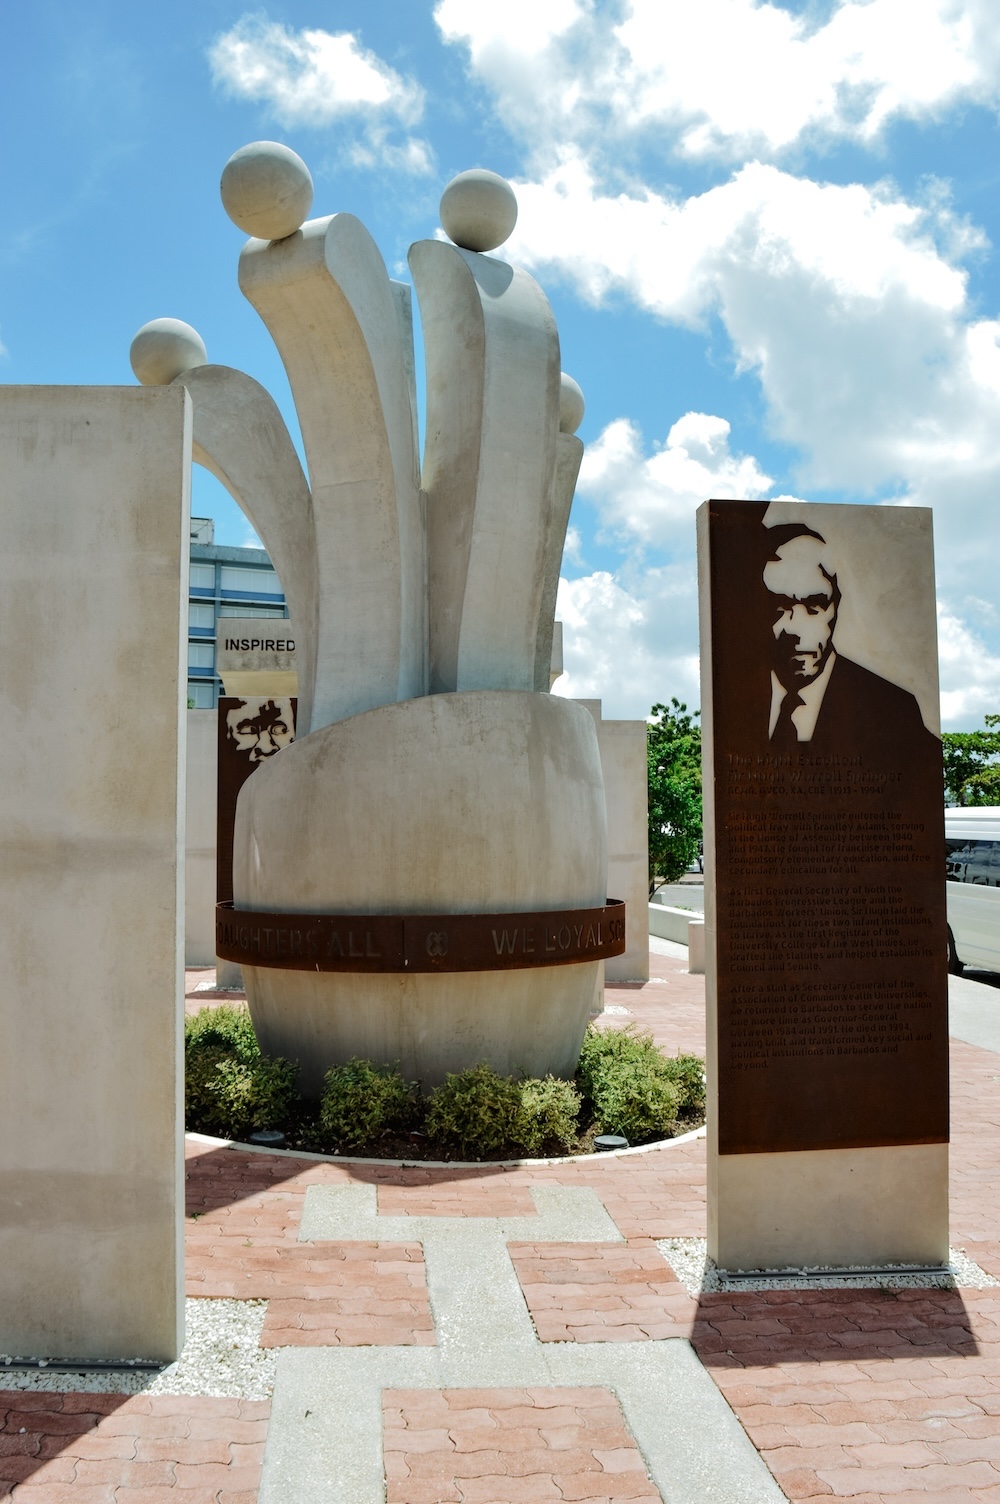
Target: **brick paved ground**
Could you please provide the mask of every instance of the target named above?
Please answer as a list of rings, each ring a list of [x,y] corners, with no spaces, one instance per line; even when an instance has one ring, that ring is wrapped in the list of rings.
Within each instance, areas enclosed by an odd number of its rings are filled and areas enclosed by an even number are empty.
[[[384,1443],[388,1504],[516,1504],[550,1500],[586,1500],[590,1504],[660,1504],[660,1494],[651,1482],[636,1444],[627,1430],[614,1395],[603,1388],[554,1388],[544,1389],[389,1390],[383,1396]]]
[[[158,1504],[169,1497],[173,1504],[256,1504],[270,1403],[171,1396],[133,1397],[0,1391],[0,1497],[14,1496],[17,1504]]]
[[[188,1290],[193,1295],[269,1299],[264,1344],[425,1344],[434,1341],[419,1243],[299,1244],[296,1237],[308,1186],[374,1183],[383,1215],[531,1216],[531,1185],[591,1186],[626,1237],[625,1244],[519,1244],[510,1253],[539,1336],[545,1342],[624,1342],[687,1334],[790,1500],[846,1498],[857,1504],[1000,1504],[1000,1291],[806,1292],[686,1295],[653,1246],[653,1239],[705,1233],[705,1170],[703,1141],[621,1157],[544,1166],[429,1169],[310,1161],[231,1151],[189,1139]],[[247,1504],[255,1500],[268,1405],[223,1399],[0,1393],[0,1491],[21,1504],[161,1503]],[[612,1396],[600,1391],[387,1392],[386,1462],[393,1504],[464,1500],[513,1504],[521,1498],[655,1498]],[[952,1240],[985,1268],[1000,1275],[1000,1056],[955,1042],[953,1052]],[[608,988],[608,1003],[629,1011],[604,1018],[611,1027],[639,1022],[669,1051],[704,1051],[703,984],[667,957],[653,955],[651,984]],[[189,974],[188,1007],[203,1004]],[[563,1409],[575,1417],[552,1429]]]
[[[632,1240],[625,1244],[575,1243],[517,1243],[508,1245],[514,1268],[540,1340],[546,1342],[638,1341],[690,1336],[696,1306],[650,1240]]]

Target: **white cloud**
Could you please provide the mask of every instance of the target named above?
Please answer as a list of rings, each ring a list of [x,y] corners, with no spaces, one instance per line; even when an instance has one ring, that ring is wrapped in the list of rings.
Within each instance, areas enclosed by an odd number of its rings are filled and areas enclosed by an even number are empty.
[[[812,25],[809,16],[750,0],[633,0],[630,16],[615,32],[625,54],[623,88],[615,108],[627,128],[676,123],[680,150],[689,156],[775,154],[807,137],[846,137],[870,144],[891,120],[936,117],[959,99],[990,104],[997,102],[1000,53],[995,17],[988,12],[988,0],[853,0],[835,5],[825,25]]]
[[[676,695],[698,704],[698,622],[695,553],[695,510],[708,497],[760,497],[772,484],[751,456],[733,456],[729,444],[730,424],[719,417],[689,411],[671,426],[666,441],[647,452],[640,429],[625,417],[611,422],[585,454],[579,489],[582,503],[594,506],[603,529],[621,542],[628,554],[617,571],[595,571],[577,579],[560,581],[557,612],[564,625],[564,675],[556,684],[557,693],[579,698],[604,697],[604,713],[610,717],[644,717],[653,703]],[[670,563],[652,563],[649,556],[658,549],[670,552]]]
[[[563,559],[579,567],[584,567],[584,561],[582,539],[578,528],[574,526],[569,526],[566,533],[563,551]]]
[[[557,613],[564,625],[564,672],[554,692],[576,698],[604,698],[605,716],[641,719],[655,701],[675,695],[693,705],[699,704],[698,623],[694,512],[707,497],[759,498],[772,487],[753,456],[734,456],[729,449],[729,424],[715,416],[689,412],[672,425],[665,443],[647,446],[637,425],[624,417],[610,423],[586,452],[576,506],[593,506],[603,530],[614,537],[623,551],[619,566],[560,581]],[[942,717],[946,727],[981,723],[983,713],[1000,709],[1000,614],[988,598],[998,543],[993,501],[974,495],[961,501],[962,521],[955,529],[938,526],[938,551],[946,581],[938,616]],[[976,596],[969,585],[979,573],[987,595]],[[665,549],[670,563],[658,562]]]
[[[591,7],[580,0],[505,0],[504,5],[484,5],[481,0],[439,0],[434,9],[434,18],[444,39],[449,42],[467,42],[473,67],[483,71],[502,72],[509,60],[538,57],[582,19],[590,15]]]
[[[992,653],[983,638],[966,624],[953,610],[943,604],[938,607],[938,630],[942,720],[946,727],[956,723],[965,725],[980,723],[983,715],[1000,711],[1000,657]]]
[[[690,543],[695,508],[709,497],[753,499],[764,495],[773,483],[752,457],[732,456],[729,446],[730,424],[724,418],[689,411],[671,427],[665,443],[647,457],[642,453],[642,436],[635,425],[623,417],[612,422],[585,452],[578,490],[595,501],[605,532],[647,546],[663,548],[680,534]]]
[[[518,225],[504,253],[596,305],[625,300],[657,318],[705,333],[720,323],[731,343],[734,370],[759,380],[770,433],[799,455],[796,490],[934,506],[942,599],[942,678],[946,718],[971,718],[1000,705],[1000,627],[981,607],[996,596],[995,561],[1000,548],[1000,322],[970,299],[966,261],[987,249],[986,237],[951,211],[946,185],[930,180],[907,199],[892,181],[842,184],[811,180],[774,164],[847,141],[881,152],[894,121],[930,123],[969,105],[1000,107],[1000,39],[995,0],[820,0],[806,7],[756,0],[522,0],[515,13],[469,0],[440,0],[434,13],[445,39],[466,49],[470,70],[494,98],[497,116],[525,146]],[[665,573],[649,564],[656,548],[693,577],[693,551],[682,542],[696,501],[709,494],[769,495],[771,483],[754,458],[732,453],[724,419],[687,414],[650,453],[625,416],[608,425],[586,456],[579,489],[595,508],[601,540],[618,544],[622,567],[565,583],[559,605],[567,624],[565,692],[594,694],[613,683],[621,714],[643,714],[653,698],[692,691],[695,607],[663,596]],[[730,179],[686,196],[648,175],[655,155],[737,165]],[[653,639],[652,622],[670,623],[669,636]]]
[[[282,126],[321,128],[344,122],[353,124],[360,133],[347,152],[360,166],[381,162],[393,168],[423,173],[430,169],[430,152],[425,142],[411,137],[400,142],[390,139],[393,129],[412,127],[422,118],[425,94],[417,82],[403,77],[362,45],[356,35],[307,28],[295,31],[258,13],[245,16],[215,40],[208,52],[214,81],[233,96],[259,102]]]
[[[645,572],[631,587],[606,571],[598,571],[574,581],[561,579],[556,612],[564,627],[564,674],[554,685],[554,692],[572,698],[602,698],[605,718],[645,718],[652,704],[675,694],[696,706],[699,702],[696,577],[692,566],[687,564]]]
[[[610,571],[597,571],[575,580],[560,579],[557,614],[564,626],[563,647],[565,671],[554,687],[554,693],[573,698],[603,698],[603,714],[609,718],[645,718],[652,704],[675,695],[692,706],[700,706],[696,571],[693,552],[669,567],[634,570],[627,581]],[[938,604],[938,626],[942,721],[945,729],[980,725],[984,714],[1000,711],[1000,654],[952,606]]]
[[[440,0],[434,14],[445,41],[466,46],[472,70],[494,92],[500,117],[521,134],[541,158],[558,144],[614,145],[635,136],[692,158],[773,156],[802,144],[846,139],[874,145],[892,120],[932,120],[962,101],[995,107],[1000,96],[1000,39],[992,0],[835,0],[825,21],[757,0],[635,0],[614,6],[583,0],[518,0],[499,8],[473,0]]]
[[[540,181],[517,184],[521,215],[508,249],[512,258],[559,275],[595,304],[617,292],[662,318],[697,328],[718,314],[732,341],[737,368],[754,372],[761,382],[774,434],[803,451],[802,484],[874,492],[887,487],[917,496],[940,476],[954,476],[956,463],[993,472],[1000,464],[1000,324],[969,318],[966,273],[958,258],[984,244],[981,236],[956,219],[937,189],[925,204],[910,204],[890,187],[815,183],[761,163],[749,163],[723,184],[686,199],[602,192],[586,162],[572,155]]]

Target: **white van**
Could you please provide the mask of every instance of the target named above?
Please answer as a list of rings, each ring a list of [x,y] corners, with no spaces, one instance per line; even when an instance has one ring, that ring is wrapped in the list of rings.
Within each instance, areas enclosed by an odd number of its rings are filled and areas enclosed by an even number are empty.
[[[960,975],[965,965],[1000,973],[1000,807],[965,807],[945,810],[947,873],[948,960],[950,971]]]

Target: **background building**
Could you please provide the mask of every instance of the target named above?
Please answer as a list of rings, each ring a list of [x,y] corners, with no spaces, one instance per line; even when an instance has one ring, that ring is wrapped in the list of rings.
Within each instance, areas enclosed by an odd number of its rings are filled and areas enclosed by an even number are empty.
[[[221,681],[216,671],[216,645],[219,619],[227,617],[287,618],[288,610],[278,577],[266,552],[257,548],[218,546],[214,544],[214,522],[207,518],[191,518],[188,654],[188,700],[190,708],[211,709],[216,707],[221,690]]]

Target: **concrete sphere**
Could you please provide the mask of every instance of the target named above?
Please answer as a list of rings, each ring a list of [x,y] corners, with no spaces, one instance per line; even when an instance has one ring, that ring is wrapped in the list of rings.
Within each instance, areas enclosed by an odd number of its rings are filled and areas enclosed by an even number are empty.
[[[512,232],[517,220],[517,202],[513,190],[505,179],[487,169],[472,169],[456,175],[446,187],[439,204],[442,227],[456,245],[472,251],[487,252],[503,244]]]
[[[195,329],[185,322],[171,318],[158,318],[142,326],[133,338],[130,349],[130,361],[134,374],[143,385],[166,385],[184,372],[206,364],[208,359],[205,344]]]
[[[280,240],[294,233],[307,218],[313,201],[313,181],[307,165],[296,153],[282,143],[259,141],[244,146],[231,156],[222,173],[220,189],[224,209],[235,224],[249,235],[266,240]]]
[[[582,422],[585,410],[585,402],[583,393],[577,382],[563,371],[561,375],[559,412],[559,427],[561,432],[572,434],[576,432]]]

